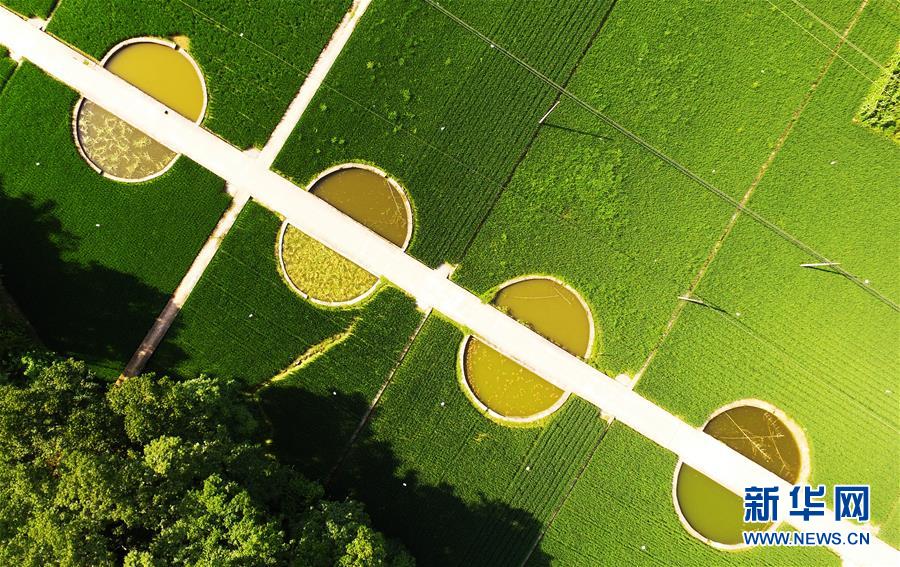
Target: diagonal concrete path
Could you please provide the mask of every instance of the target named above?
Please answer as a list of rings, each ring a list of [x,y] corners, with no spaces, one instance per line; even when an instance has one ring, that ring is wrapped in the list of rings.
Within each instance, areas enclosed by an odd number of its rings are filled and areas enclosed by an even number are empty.
[[[117,384],[129,378],[140,374],[168,331],[178,314],[214,257],[225,237],[233,226],[245,204],[249,201],[249,195],[244,191],[237,191],[232,202],[226,210],[170,298],[131,358],[117,381]]]
[[[351,6],[338,26],[324,49],[320,54],[305,80],[298,93],[291,103],[282,119],[276,127],[261,152],[259,158],[266,168],[270,168],[275,160],[326,77],[337,58],[349,40],[357,24],[370,4],[372,0],[354,0]]]
[[[553,384],[599,406],[622,423],[680,457],[682,461],[740,496],[747,486],[777,486],[785,497],[791,487],[776,475],[661,408],[478,299],[474,295],[446,279],[440,271],[431,269],[316,197],[262,166],[254,156],[250,156],[171,110],[51,36],[35,28],[10,11],[0,8],[0,43],[21,54],[44,71],[176,152],[183,154],[237,187],[246,188],[253,199],[286,217],[296,227],[377,276],[383,277],[415,298],[421,307],[434,309]],[[900,565],[900,553],[873,534],[869,545],[829,545],[850,565]],[[872,530],[846,522],[834,522],[830,513],[803,523],[788,514],[789,498],[779,499],[779,516],[801,531],[841,532],[845,534]]]
[[[227,183],[227,189],[234,199],[217,224],[214,230],[192,263],[190,267],[137,349],[128,362],[117,383],[141,373],[166,334],[183,306],[194,289],[249,198],[247,191]],[[353,32],[356,25],[370,4],[372,0],[355,0],[338,26],[279,123],[261,151],[250,150],[247,155],[255,155],[265,169],[269,169],[278,155]],[[44,30],[46,26],[37,26]]]

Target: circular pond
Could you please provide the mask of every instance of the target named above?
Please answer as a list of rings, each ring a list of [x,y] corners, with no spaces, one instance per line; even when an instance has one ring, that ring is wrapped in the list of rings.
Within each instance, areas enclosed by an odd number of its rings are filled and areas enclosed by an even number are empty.
[[[713,414],[702,430],[792,484],[803,481],[809,474],[808,452],[802,431],[781,412],[769,404],[749,399],[727,407]],[[675,503],[682,520],[689,532],[716,547],[731,548],[742,548],[742,531],[767,529],[773,526],[743,523],[744,510],[742,498],[687,465],[680,464],[676,470],[674,490]]]
[[[126,41],[112,49],[101,62],[105,68],[182,115],[197,122],[202,118],[206,105],[206,90],[200,69],[189,55],[175,44],[152,38],[141,38]],[[163,173],[175,162],[176,154],[143,133],[89,100],[81,99],[76,106],[74,125],[76,142],[83,157],[98,171],[109,177],[123,181],[143,181]]]
[[[545,417],[560,407],[568,394],[476,338],[467,336],[461,348],[462,386],[481,410],[502,421],[527,422]],[[547,277],[530,277],[505,284],[491,302],[509,315],[573,354],[586,357],[590,352],[593,341],[593,320],[588,306],[576,292],[558,281]]]
[[[405,249],[411,239],[413,222],[411,208],[406,194],[394,180],[374,167],[358,164],[346,164],[324,172],[312,183],[310,191],[334,207],[392,243]],[[281,267],[287,281],[297,292],[315,302],[331,305],[347,305],[361,300],[375,289],[379,279],[286,222],[282,226],[278,246]]]

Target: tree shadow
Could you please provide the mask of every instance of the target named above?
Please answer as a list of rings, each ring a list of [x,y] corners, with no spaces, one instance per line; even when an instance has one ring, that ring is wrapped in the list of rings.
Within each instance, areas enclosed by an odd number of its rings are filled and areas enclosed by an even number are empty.
[[[48,349],[85,360],[100,374],[107,377],[117,376],[139,344],[168,299],[168,295],[148,285],[132,275],[120,272],[93,262],[85,264],[69,259],[77,253],[81,244],[79,237],[64,227],[55,213],[57,206],[53,201],[36,202],[31,196],[15,197],[4,194],[0,178],[0,274],[7,289]]]
[[[272,428],[272,448],[281,461],[292,465],[307,476],[325,482],[328,497],[335,499],[350,497],[363,502],[375,528],[405,544],[421,565],[483,565],[498,566],[522,564],[543,527],[543,523],[528,512],[482,494],[475,500],[465,500],[458,495],[455,487],[445,483],[435,486],[421,481],[416,472],[407,470],[387,442],[374,438],[369,427],[364,427],[356,437],[351,451],[347,451],[347,444],[369,407],[369,401],[360,394],[344,394],[318,395],[295,385],[281,385],[261,390],[258,395],[263,410]],[[528,560],[530,566],[549,565],[552,558],[536,546]]]

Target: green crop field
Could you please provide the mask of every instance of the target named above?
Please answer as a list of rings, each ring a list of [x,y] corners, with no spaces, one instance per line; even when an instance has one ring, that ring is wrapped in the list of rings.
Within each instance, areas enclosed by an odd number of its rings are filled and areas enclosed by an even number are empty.
[[[900,328],[896,311],[836,274],[797,267],[809,257],[743,218],[699,289],[697,294],[725,311],[690,310],[638,390],[699,426],[715,408],[736,399],[755,396],[775,403],[798,421],[808,436],[812,452],[812,481],[830,486],[851,478],[872,484],[873,523],[882,526],[881,537],[895,545],[900,544],[900,516],[895,513],[900,495],[896,482],[900,466],[892,457],[900,450],[897,434],[900,418],[895,390],[899,372],[896,341]],[[815,244],[895,302],[900,295],[900,285],[894,261],[900,224],[896,208],[896,180],[900,175],[900,146],[871,130],[852,121],[871,84],[851,67],[834,63],[749,205],[772,216],[802,239]],[[885,20],[883,11],[864,13],[849,39],[878,60],[889,60],[894,50],[900,17]],[[865,438],[865,446],[880,448],[886,458],[843,458]],[[767,250],[765,261],[748,261],[760,250]],[[696,357],[697,350],[709,355]]]
[[[304,0],[300,2],[265,2],[217,0],[119,0],[113,5],[103,0],[64,0],[54,12],[47,30],[99,60],[115,44],[132,37],[186,35],[190,42],[189,51],[203,70],[209,93],[209,105],[203,125],[240,147],[263,146],[281,117],[328,38],[349,6],[349,0]]]
[[[404,540],[423,564],[518,565],[580,466],[600,440],[605,426],[596,408],[576,398],[567,403],[546,428],[506,428],[486,418],[470,403],[457,384],[456,357],[463,333],[438,317],[431,317],[424,326],[379,404],[370,428],[361,435],[333,481],[332,490],[339,494],[351,494],[366,502],[374,521],[388,532]]]
[[[480,293],[524,272],[558,275],[584,293],[598,319],[605,349],[591,362],[609,373],[635,373],[659,339],[667,320],[732,214],[733,206],[690,181],[566,100],[543,126],[461,264],[456,280]],[[696,4],[677,3],[648,9],[647,2],[620,0],[571,80],[569,89],[735,198],[745,195],[790,124],[800,133],[806,123],[792,124],[832,53],[816,40],[837,44],[837,38],[805,21],[802,29],[770,5]],[[464,500],[474,492],[505,502],[513,515],[524,512],[508,494],[526,491],[517,485],[493,480],[524,463],[522,453],[496,447],[482,451],[475,439],[510,431],[488,424],[463,402],[470,417],[441,418],[438,406],[459,393],[453,381],[458,335],[442,336],[428,324],[382,399],[371,425],[371,437],[359,442],[338,485],[368,502],[384,529],[395,530],[431,562],[520,561],[513,548],[475,538],[480,531],[469,510],[423,517],[413,513],[428,500],[417,495],[435,486]],[[759,370],[758,362],[737,371],[711,364],[704,373],[720,381],[708,389],[687,385],[672,387],[677,376],[688,376],[707,361],[692,348],[683,355],[694,363],[671,369],[662,351],[645,382],[668,394],[662,405],[683,416],[685,400],[704,407],[704,412],[690,419],[700,426],[713,408],[742,397],[758,397],[774,403],[792,415],[800,409],[777,390],[757,380],[742,382],[733,375]],[[322,125],[334,108],[325,102],[314,122],[302,122],[295,139],[322,139],[316,155],[376,158],[384,146],[359,151],[357,137],[343,134],[339,124]],[[697,545],[680,526],[670,499],[675,459],[648,472],[655,483],[655,508],[669,514],[657,541],[680,548],[688,556]],[[777,222],[833,252],[845,251],[844,241],[805,234],[802,218],[778,216]],[[857,290],[853,307],[835,326],[872,320],[871,298]],[[862,468],[848,465],[813,478],[831,482],[877,468],[882,479],[897,475],[877,462]],[[777,552],[735,556],[699,551],[717,561],[784,562],[786,556]],[[564,563],[578,557],[572,544],[542,547],[532,560],[537,564],[551,556]],[[398,395],[404,379],[433,380],[440,371],[444,389]],[[621,506],[587,493],[575,504],[623,518]],[[448,429],[455,444],[441,444],[442,434],[429,427],[427,441],[409,429],[423,424],[422,412]],[[865,419],[828,443],[835,449],[859,439],[860,433],[878,420]],[[889,184],[890,148],[884,157],[872,156],[869,175]],[[822,8],[837,26],[850,20],[857,6],[849,3]],[[858,28],[877,31],[886,7],[876,1]],[[751,249],[773,252],[784,248],[769,232],[750,224],[762,236]],[[552,423],[574,439],[587,434],[582,425],[564,426],[569,406]],[[746,336],[740,338],[743,349],[778,366],[782,355],[748,349]],[[883,493],[878,504],[886,514],[895,491],[872,477]],[[882,280],[890,279],[883,254],[871,254]],[[843,111],[843,124],[861,136],[866,131],[851,124],[855,106]],[[799,302],[790,285],[778,290],[783,302]],[[411,252],[432,263],[431,249],[420,243]],[[698,330],[709,342],[726,333],[718,328]],[[530,523],[546,522],[546,511],[530,511]],[[688,313],[675,329],[692,329],[692,313]],[[428,218],[412,185],[418,218]],[[723,343],[717,350],[724,366],[730,346]],[[794,20],[804,15],[796,8],[781,7]],[[884,381],[894,382],[897,369],[887,367]],[[792,265],[800,264],[796,250],[786,247]],[[389,92],[378,97],[384,110],[390,109]],[[822,124],[816,121],[809,135],[822,137]],[[798,398],[801,392],[788,382],[782,386]],[[778,44],[758,40],[777,32]],[[745,250],[735,257],[745,262],[754,252]],[[882,334],[881,349],[897,333]],[[356,76],[360,84],[368,74],[360,66]],[[731,237],[740,241],[745,220]],[[805,193],[777,191],[800,200]],[[810,558],[794,554],[789,561],[802,562]],[[828,92],[823,85],[815,96],[826,98]],[[832,70],[846,75],[840,60]],[[725,388],[724,379],[744,387]],[[417,482],[401,485],[405,474]],[[666,347],[681,340],[677,331]],[[287,163],[289,145],[278,164]],[[889,149],[889,140],[872,143]],[[458,441],[469,430],[470,442]],[[529,77],[512,75],[526,85]],[[437,176],[428,189],[441,186]],[[478,557],[497,549],[498,556]],[[610,547],[610,557],[624,558]],[[830,225],[817,222],[820,233]],[[404,173],[393,173],[411,185]],[[643,95],[651,102],[635,104]],[[817,188],[804,189],[815,197]]]
[[[2,3],[11,9],[27,17],[37,17],[46,19],[51,13],[58,0],[4,0]]]
[[[274,166],[302,185],[328,166],[347,161],[372,162],[400,181],[411,197],[417,222],[410,253],[430,265],[459,261],[465,249],[537,129],[537,122],[556,99],[553,91],[421,1],[385,0],[373,3],[320,90]],[[454,3],[453,8],[540,67],[555,80],[564,81],[602,23],[612,0],[588,3],[574,1],[481,3],[469,0]]]
[[[897,136],[900,16],[895,0],[581,1],[373,0],[274,164],[275,170],[302,186],[328,167],[348,161],[374,164],[399,181],[410,197],[416,223],[408,253],[428,266],[453,264],[452,281],[484,298],[509,279],[531,274],[551,275],[574,287],[590,306],[601,341],[587,363],[610,376],[631,379],[636,392],[698,429],[720,407],[744,399],[758,399],[782,410],[805,432],[814,484],[835,484],[871,484],[871,524],[886,543],[900,547],[900,403],[900,280],[898,276],[900,147]],[[264,419],[267,446],[274,456],[324,485],[329,498],[361,500],[377,529],[403,542],[422,565],[833,565],[841,559],[824,548],[759,548],[727,552],[702,542],[682,525],[672,497],[678,457],[605,415],[603,410],[573,395],[551,418],[512,428],[484,416],[460,389],[459,348],[466,333],[441,313],[419,311],[414,300],[386,281],[365,301],[343,309],[320,306],[292,291],[280,272],[275,241],[284,218],[259,204],[247,203],[151,360],[147,370],[184,378],[205,374],[237,379]],[[95,174],[76,153],[70,120],[77,95],[26,62],[18,68],[0,51],[0,266],[3,283],[48,347],[86,360],[110,377],[118,373],[184,274],[228,202],[221,180],[183,157],[167,174],[147,183],[123,186]],[[205,127],[241,148],[263,146],[350,2],[217,0],[36,1],[9,1],[22,14],[53,15],[48,31],[98,59],[117,42],[139,35],[187,36],[210,90]],[[838,266],[801,267],[825,256]]]
[[[549,272],[566,280],[587,296],[605,336],[604,349],[596,363],[610,373],[636,373],[659,337],[681,294],[689,285],[734,209],[570,102],[565,100],[548,120],[462,264],[456,278],[464,285],[481,292],[522,273]],[[620,0],[605,27],[572,79],[570,89],[729,194],[737,196],[744,194],[814,78],[827,53],[764,5],[754,5],[736,13],[720,5],[676,3],[656,6],[647,15],[645,2]],[[752,40],[772,29],[778,29],[791,50]],[[726,50],[731,41],[738,41],[752,51],[747,57]],[[636,106],[633,100],[645,92],[654,103]],[[765,76],[763,84],[753,87],[757,75]],[[626,48],[639,38],[639,50]],[[701,22],[716,21],[716,26],[704,27]]]
[[[12,74],[17,64],[8,57],[8,51],[4,48],[0,47],[0,91],[2,89],[8,79]]]
[[[175,288],[224,209],[227,198],[221,181],[188,160],[180,159],[169,173],[148,183],[127,186],[104,178],[91,169],[77,153],[70,118],[78,95],[26,62],[17,70],[0,95],[0,258],[6,285],[48,346],[87,360],[106,375],[118,374]]]

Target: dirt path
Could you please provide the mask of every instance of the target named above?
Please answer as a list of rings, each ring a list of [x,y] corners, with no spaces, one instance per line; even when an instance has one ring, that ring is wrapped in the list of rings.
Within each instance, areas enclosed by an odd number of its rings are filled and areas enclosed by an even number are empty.
[[[244,206],[249,201],[249,195],[245,192],[237,191],[233,200],[217,224],[212,233],[195,258],[189,269],[149,331],[127,364],[117,383],[141,373],[150,357],[161,342],[176,317],[208,266],[225,237],[230,230]]]
[[[383,277],[415,299],[423,309],[433,308],[461,328],[467,329],[481,340],[563,390],[567,390],[600,408],[639,434],[678,456],[683,462],[740,496],[747,486],[773,486],[786,495],[792,487],[776,475],[631,390],[506,315],[446,278],[446,272],[429,268],[351,218],[267,168],[257,160],[170,109],[51,36],[36,29],[8,10],[0,8],[0,43],[25,55],[33,64],[171,149],[188,157],[236,187],[246,188],[247,193],[260,204],[285,216],[294,226],[378,277]],[[900,553],[873,534],[870,526],[859,526],[847,521],[835,522],[830,512],[805,522],[789,515],[790,499],[781,498],[777,512],[800,531],[839,532],[847,542],[847,533],[869,532],[869,546],[832,545],[828,547],[852,565],[884,565],[900,563]]]

